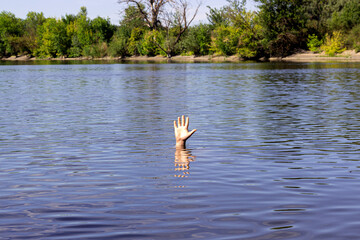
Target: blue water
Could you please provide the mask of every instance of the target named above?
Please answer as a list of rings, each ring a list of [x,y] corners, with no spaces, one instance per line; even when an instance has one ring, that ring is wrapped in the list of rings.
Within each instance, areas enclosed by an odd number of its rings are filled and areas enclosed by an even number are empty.
[[[0,65],[0,239],[357,239],[360,235],[360,153],[360,63],[215,63],[209,64],[130,64]],[[199,129],[188,141],[186,151],[175,151],[173,120],[183,114],[190,117],[190,129]]]

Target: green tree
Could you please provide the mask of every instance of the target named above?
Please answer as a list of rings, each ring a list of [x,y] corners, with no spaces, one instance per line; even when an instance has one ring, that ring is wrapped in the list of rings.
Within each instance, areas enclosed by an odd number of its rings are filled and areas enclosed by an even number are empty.
[[[259,14],[260,22],[264,30],[264,38],[262,43],[271,56],[283,57],[289,55],[296,49],[303,47],[307,34],[305,26],[306,22],[305,13],[305,0],[255,0],[260,3],[259,7],[260,11]]]
[[[233,26],[218,26],[213,32],[211,47],[211,51],[215,52],[215,54],[220,55],[232,55],[236,54],[237,50],[237,46],[239,41],[240,35],[240,30],[237,28]]]
[[[192,54],[197,55],[205,55],[209,54],[209,50],[211,45],[211,26],[207,24],[200,24],[189,28],[189,30],[187,34],[184,38],[182,42],[185,51]]]
[[[0,13],[0,56],[5,56],[16,55],[22,51],[23,49],[22,36],[24,31],[24,27],[22,19],[17,18],[12,13],[4,11]]]
[[[57,20],[53,18],[49,18],[38,28],[37,39],[37,43],[38,47],[35,51],[35,55],[42,58],[53,57],[66,56],[67,47],[66,40],[67,42],[66,35],[66,26],[64,22],[60,20]]]
[[[93,36],[96,42],[109,42],[111,38],[114,34],[115,30],[116,30],[114,26],[111,24],[110,19],[105,19],[101,17],[98,17],[92,20],[91,21],[90,26],[92,33],[93,31]]]
[[[229,25],[229,19],[227,16],[226,11],[224,8],[224,7],[219,9],[213,8],[212,8],[209,6],[207,6],[209,10],[209,13],[206,13],[207,17],[208,20],[212,29],[214,29],[217,27],[221,26],[225,26]]]
[[[91,28],[91,24],[90,20],[87,16],[87,11],[85,7],[82,7],[80,11],[77,15],[75,21],[71,22],[67,25],[67,35],[71,42],[71,46],[68,50],[68,55],[71,57],[89,56],[90,54],[91,45],[93,42],[93,34]]]
[[[159,31],[153,30],[151,30],[146,32],[145,31],[143,39],[141,43],[141,55],[151,56],[155,56],[160,54],[164,54],[164,50],[163,52],[161,48],[159,48],[159,44],[163,44],[164,40],[164,38]]]
[[[124,13],[125,13],[121,21],[120,20],[120,25],[130,29],[130,33],[132,28],[147,28],[145,20],[143,18],[141,11],[145,8],[142,4],[138,7],[137,7],[130,5],[125,9]]]
[[[332,13],[331,17],[328,21],[329,25],[329,29],[334,30],[339,30],[347,32],[349,31],[360,22],[360,1],[358,0],[348,0],[344,2],[339,0],[338,4],[338,10],[333,12]]]
[[[258,15],[254,12],[250,11],[246,11],[245,7],[246,1],[244,0],[227,0],[228,4],[219,9],[210,9],[211,11],[208,17],[209,20],[213,29],[211,50],[217,54],[226,55],[238,54],[240,56],[244,58],[259,58],[263,52],[260,40],[261,42],[263,34]]]
[[[133,28],[128,42],[128,50],[130,54],[136,56],[141,54],[142,50],[142,42],[144,35],[144,29],[140,28]]]
[[[25,47],[27,51],[29,54],[33,54],[36,50],[38,46],[37,45],[37,40],[36,42],[38,30],[41,26],[46,20],[43,13],[29,12],[24,22],[25,28],[24,36]]]
[[[129,33],[127,27],[123,26],[120,26],[115,33],[112,38],[110,43],[109,44],[109,49],[108,51],[110,56],[116,57],[117,56],[124,57],[129,55],[129,51],[128,47],[129,43]]]
[[[164,34],[163,42],[156,42],[157,38],[153,38],[152,42],[170,58],[174,53],[174,51],[182,36],[187,30],[197,14],[200,4],[196,8],[192,16],[189,16],[189,4],[187,0],[163,0],[159,1],[149,0],[117,0],[121,4],[125,4],[128,6],[132,6],[136,7],[136,11],[142,18],[149,30],[153,30],[156,31],[156,35],[160,35]],[[144,43],[149,41],[144,39]]]

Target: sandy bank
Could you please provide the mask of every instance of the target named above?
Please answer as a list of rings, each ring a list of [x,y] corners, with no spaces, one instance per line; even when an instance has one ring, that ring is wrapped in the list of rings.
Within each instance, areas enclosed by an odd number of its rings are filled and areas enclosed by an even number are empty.
[[[345,61],[360,62],[360,53],[357,53],[353,50],[347,50],[342,53],[332,57],[327,56],[325,53],[314,53],[309,51],[305,51],[291,55],[287,57],[283,58],[270,58],[270,61],[279,61],[300,62],[313,62],[334,61]]]

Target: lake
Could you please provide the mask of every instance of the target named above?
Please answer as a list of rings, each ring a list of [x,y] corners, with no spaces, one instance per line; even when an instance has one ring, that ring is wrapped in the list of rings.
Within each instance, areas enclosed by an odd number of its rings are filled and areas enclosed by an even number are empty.
[[[245,63],[109,64],[10,64],[2,62],[0,66],[0,235],[2,239],[288,239],[357,239],[360,235],[360,98],[360,63]],[[187,151],[175,151],[173,121],[183,114],[190,117],[190,130],[196,128],[197,132],[187,141]]]

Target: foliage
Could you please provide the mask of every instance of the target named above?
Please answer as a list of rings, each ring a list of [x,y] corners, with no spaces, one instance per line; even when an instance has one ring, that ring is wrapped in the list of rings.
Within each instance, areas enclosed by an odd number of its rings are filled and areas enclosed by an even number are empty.
[[[37,43],[39,47],[35,50],[35,55],[43,58],[65,56],[67,48],[66,47],[66,28],[65,24],[61,21],[57,20],[53,18],[48,18],[44,23],[38,30]]]
[[[211,43],[211,26],[209,25],[203,24],[199,24],[199,25],[189,28],[189,30],[187,34],[182,41],[181,44],[184,48],[184,52],[189,53],[193,53],[190,55],[208,55]]]
[[[237,52],[240,56],[241,57],[250,59],[251,58],[255,58],[259,55],[261,47],[260,48],[259,43],[254,37],[254,36],[253,32],[249,31],[243,31],[240,36],[238,46]]]
[[[108,46],[106,42],[101,42],[101,41],[94,44],[92,44],[89,49],[89,53],[88,55],[94,58],[101,58],[106,56],[108,51]]]
[[[346,1],[338,1],[335,6],[339,6],[337,10],[332,12],[331,18],[328,19],[329,28],[330,30],[334,30],[349,31],[350,30],[356,25],[360,22],[360,4],[359,0],[348,0]]]
[[[90,29],[93,34],[93,40],[97,42],[110,42],[111,39],[114,34],[115,30],[116,30],[114,26],[110,23],[110,19],[106,19],[99,17],[96,18],[90,21]]]
[[[123,26],[119,27],[117,31],[116,31],[109,44],[108,52],[110,56],[115,57],[119,56],[122,57],[129,55],[128,43],[129,41],[129,32],[127,28]]]
[[[155,56],[161,54],[165,54],[163,53],[165,52],[160,49],[158,44],[163,44],[164,40],[164,39],[160,32],[155,30],[151,30],[146,32],[145,33],[143,39],[141,43],[141,53],[142,55],[151,56]]]
[[[36,48],[38,47],[36,43],[37,33],[37,32],[41,25],[45,22],[46,18],[45,18],[43,13],[29,12],[26,19],[25,18],[24,24],[25,32],[23,36],[25,45],[25,48],[27,53],[31,53],[35,52]]]
[[[360,52],[360,38],[359,40],[360,32],[360,24],[358,25],[357,25],[353,28],[351,30],[347,36],[346,37],[346,46],[348,46],[350,48],[355,48],[353,49],[357,52]]]
[[[255,0],[258,4],[259,11],[255,12],[245,10],[245,0],[227,0],[227,4],[219,9],[208,7],[207,17],[209,24],[201,23],[190,27],[193,18],[186,14],[189,9],[188,0],[174,1],[167,0],[165,5],[155,5],[160,12],[151,12],[151,0],[118,0],[122,2],[135,4],[126,4],[119,26],[112,25],[108,18],[99,17],[92,19],[88,18],[86,8],[82,7],[77,14],[67,14],[59,19],[45,17],[43,13],[29,12],[25,19],[20,19],[10,12],[0,12],[0,57],[8,57],[14,55],[31,55],[44,58],[53,57],[102,57],[106,56],[121,57],[133,55],[141,55],[154,56],[160,54],[170,57],[177,54],[184,55],[205,55],[209,54],[230,55],[236,54],[244,58],[256,59],[271,56],[284,57],[299,49],[307,48],[315,52],[322,50],[327,54],[332,56],[345,50],[346,47],[360,52],[360,0],[328,0],[324,1],[310,0]]]
[[[296,48],[300,48],[304,38],[304,31],[306,23],[305,15],[304,0],[255,0],[260,3],[259,10],[260,8],[259,17],[260,23],[264,30],[263,46],[267,49],[269,54],[273,56],[282,57],[286,56],[292,53]]]
[[[262,46],[260,41],[262,37],[263,29],[259,23],[259,19],[257,15],[253,12],[247,12],[243,9],[242,11],[237,11],[236,14],[232,14],[234,23],[240,30],[240,35],[237,52],[241,57],[246,58],[258,58],[263,52]]]
[[[4,11],[0,13],[0,56],[6,56],[15,55],[18,53],[16,52],[21,52],[22,50],[21,46],[19,46],[21,39],[20,39],[22,35],[24,30],[22,21],[20,19],[16,18],[14,14],[7,12]]]
[[[240,30],[232,26],[221,26],[216,28],[213,32],[211,46],[210,50],[214,52],[215,54],[220,55],[232,55],[236,53],[238,43],[240,38]]]
[[[326,34],[324,44],[320,48],[326,52],[324,53],[330,56],[335,56],[335,54],[340,53],[341,53],[347,49],[345,48],[344,47],[344,38],[343,34],[339,31],[334,31],[331,36],[328,34]]]
[[[125,16],[124,14],[122,21],[121,19],[120,25],[125,27],[131,30],[134,28],[145,28],[146,26],[146,22],[145,22],[141,13],[140,10],[141,9],[144,9],[144,6],[140,4],[140,9],[138,8],[134,6],[130,5],[125,10]]]
[[[135,56],[140,55],[140,54],[142,50],[142,43],[144,32],[144,30],[140,28],[133,28],[130,36],[128,46],[129,52],[130,54]]]
[[[318,39],[318,38],[319,37],[314,34],[308,36],[307,46],[309,49],[311,51],[316,53],[320,51],[320,48],[323,43],[323,41]]]
[[[223,8],[220,9],[212,8],[209,6],[207,6],[209,10],[209,13],[205,14],[207,15],[207,19],[209,22],[212,29],[213,29],[220,26],[226,26],[229,24],[229,20],[226,15],[225,9]]]

